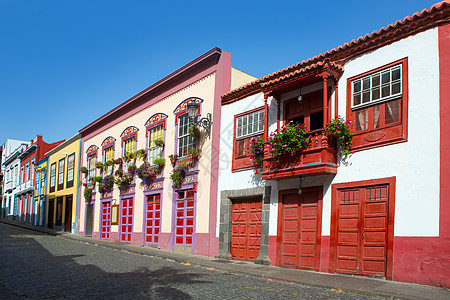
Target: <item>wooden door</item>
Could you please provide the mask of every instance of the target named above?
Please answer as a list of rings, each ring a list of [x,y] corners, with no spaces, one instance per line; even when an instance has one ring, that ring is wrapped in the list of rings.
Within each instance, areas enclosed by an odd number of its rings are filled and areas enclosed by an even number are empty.
[[[86,204],[86,223],[85,236],[92,236],[93,227],[94,209],[94,205],[92,204]]]
[[[195,203],[194,198],[195,194],[193,190],[188,190],[186,191],[181,191],[177,193],[176,207],[175,232],[175,245],[180,246],[193,246],[194,230],[194,221]]]
[[[252,199],[234,200],[232,204],[232,226],[231,247],[230,252],[233,259],[254,261],[258,257],[260,250],[261,229],[262,207],[262,198],[259,198]]]
[[[336,272],[364,275],[379,276],[386,276],[388,235],[389,185],[382,185],[344,189],[338,190],[338,197],[339,205],[338,212],[336,262]]]
[[[279,265],[288,268],[296,268],[312,270],[318,270],[320,262],[321,212],[321,193],[320,189],[315,189],[311,190],[306,190],[300,195],[295,191],[281,193],[281,212],[279,222],[280,235],[279,254]]]
[[[70,195],[71,196],[66,196],[65,208],[64,223],[64,231],[67,232],[71,232],[72,226],[72,196]]]
[[[160,194],[154,195],[147,195],[146,213],[145,234],[145,243],[152,244],[158,244],[159,240],[160,226],[161,212]]]
[[[54,213],[54,199],[50,199],[49,201],[48,199],[48,228],[53,228],[54,218],[53,219]]]
[[[133,200],[131,197],[130,199],[126,199],[122,200],[121,219],[121,224],[120,229],[121,227],[120,240],[123,242],[131,243],[132,232],[133,222]]]
[[[110,239],[111,223],[111,202],[109,201],[104,201],[106,202],[102,202],[101,215],[101,239]]]

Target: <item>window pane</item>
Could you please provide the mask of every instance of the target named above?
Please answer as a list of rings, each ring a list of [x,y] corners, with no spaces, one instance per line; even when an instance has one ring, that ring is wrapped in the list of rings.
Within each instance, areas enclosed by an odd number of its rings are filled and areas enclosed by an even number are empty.
[[[377,88],[373,90],[372,93],[372,100],[376,100],[380,98],[380,90],[381,89]]]
[[[363,79],[363,90],[366,90],[370,88],[370,78],[367,78]]]
[[[383,98],[386,97],[390,96],[390,86],[384,86],[382,89],[382,96]]]
[[[400,84],[399,82],[392,85],[392,93],[393,95],[401,93],[400,92]]]
[[[364,92],[363,95],[363,103],[366,103],[370,101],[370,91],[366,91],[368,92]]]
[[[377,74],[373,76],[372,79],[372,88],[376,87],[380,85],[380,74]]]
[[[353,101],[353,105],[357,105],[361,104],[361,95],[359,94],[355,95],[354,94]]]
[[[373,129],[379,128],[380,126],[380,105],[377,105],[373,107]]]
[[[382,75],[382,84],[389,83],[390,79],[390,70],[383,72]]]
[[[367,108],[355,112],[355,129],[356,131],[365,130],[368,128],[368,110]]]
[[[400,78],[400,67],[398,67],[392,70],[392,79],[393,81],[401,79]]]
[[[385,103],[385,123],[388,124],[395,122],[398,122],[400,119],[400,100],[395,100],[393,101],[392,101]]]
[[[360,80],[355,80],[357,81],[354,81],[353,86],[353,90],[356,94],[356,92],[360,92],[361,90],[361,84]]]
[[[244,155],[245,153],[246,143],[247,139],[244,139],[237,141],[237,155],[240,156]]]

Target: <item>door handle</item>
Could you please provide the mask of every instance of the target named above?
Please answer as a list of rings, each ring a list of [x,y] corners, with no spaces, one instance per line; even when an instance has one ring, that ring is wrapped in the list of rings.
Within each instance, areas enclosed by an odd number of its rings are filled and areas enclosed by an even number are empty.
[[[362,239],[366,238],[364,237],[364,233],[361,234],[361,239]]]
[[[298,239],[302,238],[301,237],[301,233],[298,234]]]

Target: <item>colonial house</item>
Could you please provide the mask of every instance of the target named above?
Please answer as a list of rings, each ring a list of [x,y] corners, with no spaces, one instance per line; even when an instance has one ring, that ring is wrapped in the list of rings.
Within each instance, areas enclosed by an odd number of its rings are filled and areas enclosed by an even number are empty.
[[[78,195],[78,182],[80,151],[80,134],[78,133],[45,154],[48,158],[47,166],[47,186],[46,195],[47,205],[45,205],[46,213],[46,221],[47,227],[59,231],[72,232],[77,233],[77,219],[78,203],[77,199]],[[41,176],[45,177],[45,173],[42,173]]]
[[[247,260],[287,268],[296,268],[324,272],[376,276],[392,280],[450,287],[449,255],[450,241],[450,163],[446,154],[450,145],[448,130],[450,123],[450,2],[441,2],[428,9],[319,55],[275,72],[224,94],[222,100],[219,182],[218,195],[220,202],[218,212],[219,256],[237,260]],[[347,136],[352,132],[352,145]]]
[[[3,191],[2,208],[4,209],[4,213],[3,217],[10,220],[14,219],[17,214],[17,200],[16,195],[20,188],[19,177],[20,160],[18,157],[22,152],[31,142],[7,139],[2,146],[2,163],[1,168],[4,175],[3,184]]]
[[[216,222],[221,98],[222,94],[255,78],[231,67],[231,55],[220,49],[214,48],[131,98],[80,130],[81,138],[81,179],[79,211],[79,234],[96,238],[198,254],[212,256],[217,255],[218,241],[215,230]]]
[[[30,144],[23,149],[18,157],[20,160],[19,185],[17,188],[17,197],[18,201],[17,214],[18,220],[28,222],[34,224],[36,220],[36,216],[38,209],[38,204],[34,196],[35,180],[35,166],[36,162],[42,159],[45,153],[64,141],[55,142],[50,144],[43,141],[42,136],[38,135],[32,140]]]

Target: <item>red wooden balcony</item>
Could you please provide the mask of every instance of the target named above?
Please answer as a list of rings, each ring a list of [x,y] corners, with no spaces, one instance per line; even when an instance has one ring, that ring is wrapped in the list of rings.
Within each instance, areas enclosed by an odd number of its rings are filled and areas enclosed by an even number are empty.
[[[307,176],[313,176],[331,174],[337,174],[337,152],[336,148],[337,142],[336,138],[326,136],[324,130],[322,129],[311,133],[311,142],[307,149],[299,152],[292,156],[289,154],[282,155],[276,158],[272,158],[267,148],[265,151],[263,165],[262,180],[270,180],[285,179],[290,177]]]

